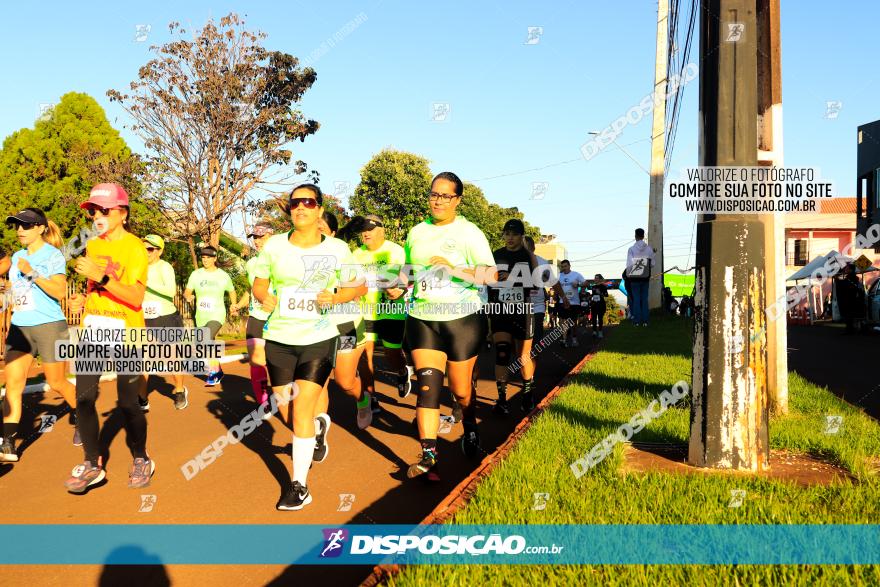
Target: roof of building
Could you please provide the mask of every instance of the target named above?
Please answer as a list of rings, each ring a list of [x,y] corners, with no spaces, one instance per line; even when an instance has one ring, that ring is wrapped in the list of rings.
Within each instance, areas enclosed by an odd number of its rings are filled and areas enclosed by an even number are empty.
[[[857,198],[853,197],[838,197],[820,201],[820,213],[825,214],[855,214],[857,210]]]

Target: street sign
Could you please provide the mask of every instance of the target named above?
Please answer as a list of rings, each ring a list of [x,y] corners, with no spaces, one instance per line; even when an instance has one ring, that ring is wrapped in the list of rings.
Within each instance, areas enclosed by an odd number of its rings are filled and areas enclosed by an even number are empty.
[[[871,267],[872,263],[870,259],[866,255],[862,255],[857,259],[855,260],[854,264],[857,269],[861,272],[863,272],[870,267]]]

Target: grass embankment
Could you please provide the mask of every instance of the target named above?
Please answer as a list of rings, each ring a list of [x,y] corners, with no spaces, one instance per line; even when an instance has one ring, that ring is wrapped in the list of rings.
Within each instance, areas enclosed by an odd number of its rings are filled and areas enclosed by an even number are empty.
[[[771,421],[771,448],[810,453],[850,469],[858,482],[802,488],[788,482],[731,475],[621,474],[622,446],[593,470],[577,480],[568,466],[679,380],[691,381],[691,323],[680,319],[658,319],[647,329],[635,329],[628,323],[615,328],[602,350],[539,418],[504,461],[481,484],[471,502],[454,517],[455,524],[752,524],[877,523],[880,517],[880,483],[865,464],[866,458],[880,454],[880,425],[834,395],[794,374],[790,375],[790,414]],[[411,566],[390,581],[394,585],[668,585],[880,585],[880,567],[810,566],[513,566]],[[682,400],[635,437],[634,441],[686,443],[689,432],[689,401]],[[843,415],[843,423],[838,434],[825,434],[827,415]],[[532,510],[536,491],[551,494],[545,510]],[[748,492],[741,507],[729,507],[733,488]]]

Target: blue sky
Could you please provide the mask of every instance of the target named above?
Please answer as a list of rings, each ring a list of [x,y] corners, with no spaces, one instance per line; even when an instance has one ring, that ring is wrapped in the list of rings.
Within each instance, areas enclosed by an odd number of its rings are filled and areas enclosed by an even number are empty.
[[[267,32],[266,46],[305,58],[362,12],[367,19],[313,63],[319,79],[303,100],[302,111],[322,124],[318,133],[295,147],[295,154],[321,173],[321,186],[332,193],[336,182],[357,183],[361,166],[386,145],[427,156],[434,172],[450,170],[482,187],[490,201],[517,207],[546,233],[557,234],[580,272],[615,274],[621,269],[633,227],[647,225],[648,176],[630,158],[612,147],[588,162],[578,158],[589,131],[603,129],[652,90],[657,2],[650,0],[559,2],[448,2],[432,4],[384,0],[334,3],[271,2],[143,2],[124,6],[119,3],[6,3],[0,29],[0,44],[4,57],[0,103],[0,136],[34,123],[40,103],[53,102],[70,90],[94,95],[118,129],[127,122],[127,116],[105,98],[108,88],[124,89],[150,57],[149,45],[168,41],[167,23],[175,20],[192,29],[232,11],[246,16],[249,27]],[[853,0],[832,6],[818,0],[782,1],[784,137],[786,166],[815,166],[846,195],[854,194],[856,126],[880,118],[878,71],[867,49],[876,38],[880,4],[873,0]],[[697,82],[687,85],[671,172],[697,163]],[[690,263],[693,218],[666,206],[667,266]],[[618,140],[644,167],[649,167],[651,116],[625,129]],[[449,103],[450,112],[445,123],[431,120],[433,103]],[[550,192],[541,200],[531,199],[533,182],[548,182]],[[135,27],[141,23],[152,26],[147,42],[135,42]],[[544,27],[538,44],[526,44],[528,27]],[[837,118],[826,118],[826,100],[843,103]],[[124,129],[123,134],[136,151],[140,144]]]

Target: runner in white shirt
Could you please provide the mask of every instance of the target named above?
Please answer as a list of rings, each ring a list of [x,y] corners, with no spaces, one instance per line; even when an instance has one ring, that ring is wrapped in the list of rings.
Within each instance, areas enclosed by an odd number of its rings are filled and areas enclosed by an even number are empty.
[[[560,320],[564,323],[570,319],[572,322],[571,326],[567,329],[563,345],[567,347],[577,346],[578,342],[575,333],[577,321],[581,313],[580,298],[580,288],[586,283],[583,277],[580,273],[571,270],[570,260],[563,260],[560,265],[561,271],[559,277],[559,284],[563,290],[564,296],[563,300],[564,308],[559,311]]]

